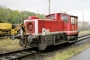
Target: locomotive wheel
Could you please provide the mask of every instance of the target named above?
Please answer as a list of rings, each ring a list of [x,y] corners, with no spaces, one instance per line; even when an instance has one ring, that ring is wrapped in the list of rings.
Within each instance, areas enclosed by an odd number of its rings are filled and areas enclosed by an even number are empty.
[[[29,35],[27,38],[28,41],[31,45],[32,39],[32,35]]]
[[[23,40],[19,40],[19,45],[24,48],[26,48],[26,47]]]
[[[23,40],[19,40],[19,45],[22,46],[23,46]]]

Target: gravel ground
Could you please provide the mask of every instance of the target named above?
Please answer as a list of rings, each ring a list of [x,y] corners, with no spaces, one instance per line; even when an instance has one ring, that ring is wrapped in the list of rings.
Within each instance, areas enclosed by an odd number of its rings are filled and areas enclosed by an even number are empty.
[[[44,51],[35,55],[28,57],[27,57],[22,60],[49,60],[53,57],[55,57],[53,56],[57,53],[60,53],[66,50],[74,47],[74,48],[80,46],[84,44],[90,43],[90,38],[88,39],[86,39],[82,41],[77,42],[73,44],[69,44],[67,43],[55,46],[46,47],[48,48]],[[68,44],[68,45],[67,46],[67,44]],[[45,59],[46,58],[48,59]]]

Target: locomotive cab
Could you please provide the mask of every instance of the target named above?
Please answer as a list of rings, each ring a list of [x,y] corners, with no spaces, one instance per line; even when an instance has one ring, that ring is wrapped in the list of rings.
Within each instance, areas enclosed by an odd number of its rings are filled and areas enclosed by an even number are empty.
[[[71,15],[64,13],[54,13],[56,14],[51,14],[46,16],[47,19],[51,19],[57,21],[62,21],[63,25],[62,27],[64,28],[62,28],[64,32],[68,35],[78,34],[78,17],[76,16]],[[72,31],[74,32],[69,32]]]

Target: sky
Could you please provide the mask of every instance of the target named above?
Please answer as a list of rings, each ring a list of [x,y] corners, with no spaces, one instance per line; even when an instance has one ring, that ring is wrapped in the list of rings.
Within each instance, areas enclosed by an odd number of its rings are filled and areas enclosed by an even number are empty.
[[[51,8],[50,13],[66,12],[69,14],[78,16],[79,17],[79,21],[83,21],[83,11],[84,13],[84,20],[90,22],[89,20],[90,18],[90,0],[51,0],[51,6],[50,10]],[[14,10],[25,11],[23,10],[33,12],[41,14],[46,14],[47,16],[48,12],[48,0],[0,0],[0,5],[5,6],[8,8],[12,9],[13,10]]]

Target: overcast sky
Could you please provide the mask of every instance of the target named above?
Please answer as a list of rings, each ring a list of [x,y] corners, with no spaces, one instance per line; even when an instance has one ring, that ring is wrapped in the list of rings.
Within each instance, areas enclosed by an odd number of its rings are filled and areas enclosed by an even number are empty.
[[[82,21],[83,17],[83,13],[84,11],[84,16],[86,17],[84,17],[86,21],[89,21],[90,19],[90,0],[51,0],[51,13],[63,12],[67,12],[68,14],[77,15],[79,17],[79,21]],[[48,14],[48,0],[0,0],[0,5],[5,6],[8,8],[15,10],[24,10],[37,13],[44,14]]]

